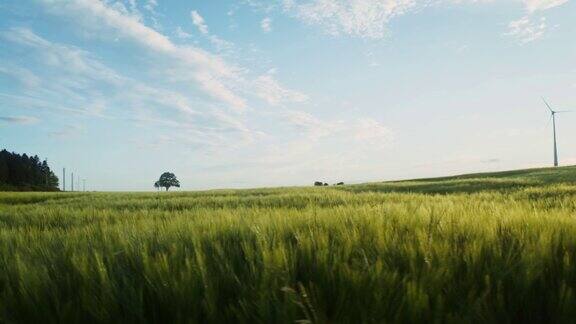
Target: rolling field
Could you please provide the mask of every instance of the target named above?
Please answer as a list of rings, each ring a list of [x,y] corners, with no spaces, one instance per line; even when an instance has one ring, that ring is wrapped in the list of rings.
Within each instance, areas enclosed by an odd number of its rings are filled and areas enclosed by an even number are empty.
[[[576,318],[576,166],[553,169],[539,169],[443,178],[346,186],[161,193],[0,193],[0,322],[54,323],[58,322],[265,323],[416,323],[574,323]]]

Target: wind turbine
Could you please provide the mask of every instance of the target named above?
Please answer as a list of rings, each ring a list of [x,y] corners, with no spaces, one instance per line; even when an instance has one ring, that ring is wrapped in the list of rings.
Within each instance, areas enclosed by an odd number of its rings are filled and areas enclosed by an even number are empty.
[[[544,98],[542,98],[542,99],[551,113],[551,117],[553,124],[553,133],[554,153],[554,167],[558,167],[558,158],[557,145],[556,134],[555,115],[558,113],[562,113],[569,112],[571,111],[557,111],[553,110],[549,104],[548,104]]]

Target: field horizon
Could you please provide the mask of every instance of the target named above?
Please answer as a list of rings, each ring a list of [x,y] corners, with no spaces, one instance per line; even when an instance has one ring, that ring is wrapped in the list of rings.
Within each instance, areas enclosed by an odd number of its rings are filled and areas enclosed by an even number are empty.
[[[521,169],[510,169],[495,171],[488,171],[465,173],[461,173],[450,175],[427,177],[422,177],[388,180],[372,180],[356,182],[343,183],[347,186],[357,186],[375,184],[386,184],[412,182],[437,181],[477,178],[520,176],[524,174],[541,174],[545,179],[545,174],[550,171],[557,170],[564,170],[572,168],[576,168],[576,164],[557,167],[537,167]],[[293,188],[307,188],[312,186],[312,182],[310,185],[271,186],[259,186],[243,188],[225,187],[205,189],[191,190],[184,189],[170,190],[167,192],[203,192],[223,190],[257,190],[270,189]],[[153,190],[117,190],[113,191],[101,190],[86,191],[89,192],[112,193],[148,193]],[[10,191],[8,190],[4,192],[39,192],[37,191]],[[569,178],[565,181],[571,181],[576,179]],[[335,186],[335,184],[329,183],[329,187]],[[159,192],[166,192],[163,188]],[[59,191],[62,192],[71,192],[69,191]],[[81,191],[73,191],[76,192],[83,192]]]
[[[422,177],[379,181],[375,180],[356,182],[344,183],[345,186],[358,186],[378,184],[399,184],[413,182],[427,182],[444,181],[477,178],[520,177],[524,175],[530,174],[537,179],[550,181],[548,177],[551,172],[559,173],[563,176],[569,176],[564,179],[558,179],[558,182],[569,182],[576,181],[576,175],[571,177],[572,171],[576,171],[576,165],[569,165],[557,167],[539,167],[520,169],[510,169],[498,171],[475,172],[431,177]],[[294,188],[307,188],[313,186],[312,185],[276,186],[268,186],[244,188],[226,188],[228,187],[196,190],[179,190],[171,192],[204,192],[224,190],[258,190],[271,189]],[[93,192],[126,193],[132,192],[137,193],[143,193],[151,191],[95,191]],[[328,187],[336,186],[334,184],[329,184]],[[160,192],[164,192],[162,189]]]

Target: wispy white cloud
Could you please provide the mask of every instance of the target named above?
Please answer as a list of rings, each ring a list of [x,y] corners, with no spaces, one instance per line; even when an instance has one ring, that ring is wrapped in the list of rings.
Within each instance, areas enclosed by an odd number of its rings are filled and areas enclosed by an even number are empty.
[[[84,127],[74,124],[70,125],[65,125],[59,129],[49,132],[49,136],[55,137],[61,139],[67,139],[72,138],[77,136],[85,130]]]
[[[25,68],[17,66],[10,64],[11,65],[6,64],[2,65],[0,62],[0,74],[4,74],[14,78],[27,87],[35,87],[39,86],[41,82],[40,78],[31,71]]]
[[[394,133],[387,127],[377,120],[370,118],[359,118],[348,120],[323,120],[303,111],[296,111],[292,110],[284,113],[284,119],[286,123],[307,134],[307,141],[313,142],[324,137],[335,137],[347,142],[353,146],[364,145],[377,149],[389,146],[394,140]]]
[[[404,14],[416,7],[417,3],[416,0],[311,0],[305,1],[285,0],[283,4],[284,10],[291,13],[304,22],[311,25],[317,25],[321,27],[328,33],[334,35],[345,35],[363,38],[368,38],[377,39],[386,36],[388,22],[393,18]]]
[[[261,8],[266,8],[266,12],[274,9],[282,11],[309,25],[318,26],[328,34],[336,36],[346,36],[370,39],[380,39],[388,35],[388,24],[393,19],[422,9],[427,7],[445,4],[460,4],[480,2],[491,2],[492,0],[371,0],[279,0],[274,2],[251,0],[244,2],[257,10],[265,11]],[[538,24],[525,20],[530,20],[532,14],[560,6],[568,2],[570,0],[520,0],[528,15],[510,23],[512,29],[519,25],[520,30],[511,31],[523,39],[539,38],[543,33],[542,29],[546,29],[542,22]]]
[[[195,79],[206,93],[229,104],[236,109],[243,109],[247,106],[245,100],[233,92],[229,87],[224,84],[226,78],[233,79],[237,76],[237,69],[227,64],[221,59],[201,49],[190,46],[177,46],[167,37],[151,28],[144,25],[136,18],[125,15],[100,1],[79,0],[55,3],[48,0],[43,0],[52,11],[75,17],[84,17],[79,22],[87,28],[112,28],[119,36],[127,38],[152,50],[159,53],[169,55],[194,68],[197,74]]]
[[[57,102],[52,101],[49,97],[56,94],[62,96],[62,91],[56,91],[53,89],[44,89],[41,91],[36,92],[30,91],[26,91],[20,95],[14,94],[0,93],[0,101],[9,102],[13,108],[22,109],[38,109],[48,111],[64,112],[68,113],[67,116],[77,115],[90,116],[94,116],[94,114],[87,109],[89,104],[87,101],[85,106],[81,105]],[[75,100],[67,100],[71,102],[78,102]],[[106,117],[103,115],[98,115],[98,117]]]
[[[192,37],[193,36],[189,33],[185,31],[179,26],[178,26],[175,31],[176,38],[177,37],[181,39],[187,39]]]
[[[95,80],[100,80],[112,83],[116,83],[121,82],[120,77],[117,73],[99,62],[87,52],[73,46],[52,43],[34,33],[30,30],[25,28],[13,28],[1,33],[0,37],[12,42],[38,50],[35,53],[39,54],[46,65],[57,68],[61,71],[66,73],[78,75]],[[20,68],[21,73],[26,71]]]
[[[560,6],[568,2],[570,0],[523,0],[523,2],[526,8],[529,13],[533,13],[537,11],[541,11],[549,9]]]
[[[85,116],[94,116],[117,119],[121,116],[129,116],[134,121],[151,123],[160,126],[164,124],[163,120],[159,115],[170,115],[172,127],[178,127],[182,133],[204,139],[207,147],[215,140],[207,140],[218,138],[220,144],[233,138],[239,141],[245,141],[254,135],[235,115],[223,112],[222,109],[191,100],[188,95],[159,87],[119,74],[88,53],[76,47],[52,42],[27,29],[11,29],[0,34],[1,37],[27,50],[31,58],[35,57],[43,74],[34,75],[41,87],[26,84],[21,95],[5,95],[0,93],[0,100],[4,99],[19,107],[68,112]],[[8,61],[11,71],[25,71],[27,75],[33,73]],[[108,89],[106,93],[100,92],[101,88]],[[226,129],[225,137],[219,132]]]
[[[193,23],[198,29],[202,34],[208,34],[209,31],[204,19],[197,11],[193,10],[190,14]]]
[[[87,52],[77,47],[50,42],[28,29],[22,28],[14,28],[0,33],[0,38],[26,49],[31,60],[36,60],[42,69],[33,72],[12,62],[7,62],[10,71],[24,81],[23,95],[16,99],[21,102],[27,102],[30,107],[38,107],[44,109],[53,109],[97,115],[101,115],[104,110],[103,100],[104,96],[95,85],[100,84],[115,87],[123,87],[126,83],[126,79],[105,65]],[[57,98],[61,98],[61,102],[71,102],[71,107],[62,108],[61,104],[50,106],[42,103]]]
[[[277,105],[282,103],[295,102],[303,102],[309,99],[304,93],[288,89],[280,85],[280,83],[275,79],[271,73],[267,73],[255,78],[253,87],[256,95],[271,105]]]
[[[134,42],[157,53],[167,55],[177,60],[182,65],[181,72],[194,75],[189,79],[197,83],[202,90],[209,95],[228,104],[232,108],[242,112],[247,106],[247,100],[244,96],[252,94],[251,87],[256,83],[243,73],[248,70],[227,63],[222,58],[197,47],[176,45],[166,36],[147,26],[134,17],[126,15],[101,1],[83,0],[78,0],[63,2],[56,2],[49,0],[42,0],[52,12],[74,17],[83,17],[76,22],[88,29],[111,28],[118,36]],[[196,21],[205,24],[203,19]]]
[[[218,53],[229,50],[235,46],[231,43],[209,32],[209,28],[204,19],[197,11],[193,10],[190,15],[193,23],[197,28],[199,32],[207,38],[215,48]],[[192,35],[180,32],[179,31],[179,35],[186,36],[180,38],[188,38]]]
[[[34,124],[40,121],[39,120],[39,119],[35,117],[25,116],[0,116],[0,121],[17,124],[25,125]]]
[[[530,16],[525,16],[515,21],[511,21],[508,26],[509,30],[505,35],[511,36],[517,38],[519,42],[523,44],[535,41],[543,37],[547,30],[546,18],[542,17],[535,22],[534,22]]]
[[[273,141],[264,146],[257,160],[250,159],[238,160],[241,164],[233,167],[251,170],[257,170],[258,174],[266,174],[265,178],[272,182],[285,183],[286,175],[290,175],[291,179],[298,181],[309,181],[320,180],[337,181],[346,180],[345,175],[353,171],[364,172],[368,169],[381,168],[382,153],[394,146],[394,132],[380,122],[369,118],[359,118],[341,119],[321,118],[304,111],[286,110],[281,114],[282,124],[288,126],[293,132],[292,136],[283,139],[280,146]]]
[[[272,31],[272,19],[268,17],[267,17],[263,19],[262,20],[260,24],[262,30],[267,33]]]
[[[157,1],[155,0],[147,0],[147,1],[144,6],[145,9],[153,13],[155,13],[155,10],[158,5]]]
[[[343,121],[324,121],[319,119],[307,112],[291,110],[283,113],[284,121],[286,122],[300,132],[303,132],[306,136],[307,140],[311,141],[315,141],[325,136],[328,136],[342,129]]]
[[[506,35],[514,37],[522,44],[529,43],[541,39],[550,29],[546,20],[546,17],[538,17],[538,14],[545,11],[562,5],[568,2],[570,0],[522,0],[523,3],[527,12],[527,14],[519,19],[511,21],[508,25],[508,31]]]
[[[383,146],[389,145],[394,138],[393,132],[390,129],[374,119],[370,118],[359,118],[353,126],[353,130],[354,137],[357,141],[378,147]]]

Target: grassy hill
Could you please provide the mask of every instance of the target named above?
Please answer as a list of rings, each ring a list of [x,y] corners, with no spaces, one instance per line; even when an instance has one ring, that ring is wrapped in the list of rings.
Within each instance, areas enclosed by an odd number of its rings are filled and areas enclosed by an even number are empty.
[[[382,182],[363,184],[350,187],[347,189],[358,191],[399,192],[437,193],[441,194],[454,193],[470,193],[493,190],[503,191],[516,190],[524,188],[556,184],[576,184],[576,166],[566,166],[568,167],[550,168],[541,168],[485,173],[468,174],[448,177],[428,178],[402,181],[388,182]]]
[[[160,193],[0,193],[0,322],[177,322],[210,323],[240,322],[285,323],[377,323],[388,322],[409,323],[544,322],[571,323],[576,316],[576,167],[563,167],[345,186]]]

